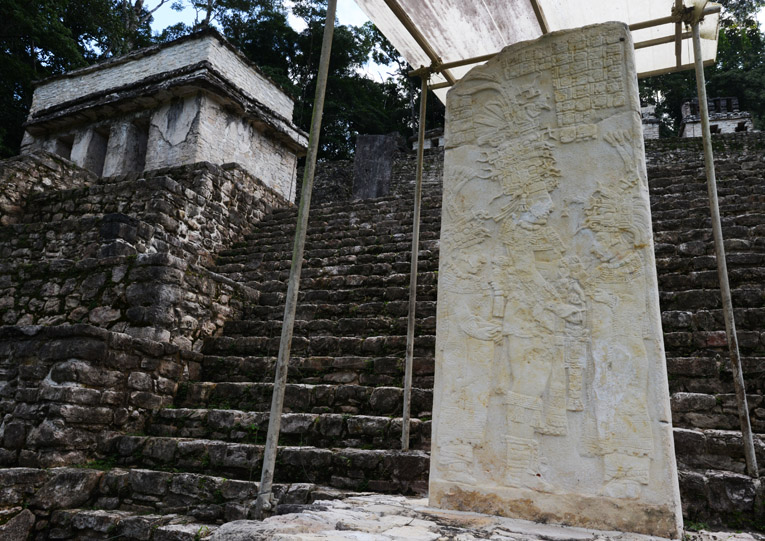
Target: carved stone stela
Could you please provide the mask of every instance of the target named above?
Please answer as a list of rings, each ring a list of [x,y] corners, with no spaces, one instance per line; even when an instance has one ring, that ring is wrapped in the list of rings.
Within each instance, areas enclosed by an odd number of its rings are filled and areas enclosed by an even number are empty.
[[[673,445],[636,75],[630,32],[623,24],[609,23],[550,35],[535,41],[511,46],[485,65],[474,69],[448,94],[436,353],[435,415],[430,480],[431,505],[544,521],[678,538],[682,521]]]

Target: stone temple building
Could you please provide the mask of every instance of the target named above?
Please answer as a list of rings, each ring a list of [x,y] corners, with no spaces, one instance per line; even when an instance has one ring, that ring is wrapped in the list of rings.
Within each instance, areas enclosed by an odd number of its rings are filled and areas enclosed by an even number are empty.
[[[236,162],[255,177],[268,180],[268,185],[289,201],[295,200],[296,159],[305,153],[307,135],[292,123],[293,100],[243,55],[213,29],[193,34],[172,42],[139,50],[130,54],[42,81],[36,88],[22,145],[22,155],[37,149],[44,149],[68,159],[100,176],[109,176],[205,161],[215,164]]]
[[[710,116],[710,130],[712,134],[749,132],[755,129],[749,112],[740,111],[738,97],[716,97],[708,99],[708,105]],[[701,137],[701,121],[699,109],[698,97],[684,102],[681,109],[682,115],[682,122],[680,132],[680,137]]]

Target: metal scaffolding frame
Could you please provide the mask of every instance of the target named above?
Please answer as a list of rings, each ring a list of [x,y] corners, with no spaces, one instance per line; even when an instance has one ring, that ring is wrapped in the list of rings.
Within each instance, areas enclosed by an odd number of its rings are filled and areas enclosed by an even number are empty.
[[[681,40],[692,37],[701,116],[706,172],[722,301],[748,473],[753,478],[759,477],[739,352],[722,236],[704,75],[699,26],[704,16],[721,11],[719,6],[697,9],[684,7],[681,0],[677,0],[670,16],[629,25],[632,31],[675,22],[675,35],[636,43],[635,49],[676,42],[676,66],[663,73],[689,68],[681,63]],[[256,515],[261,518],[274,509],[272,487],[299,286],[322,117],[337,0],[329,0],[328,5],[306,165],[299,208],[280,344],[259,493],[256,506]],[[444,63],[396,0],[383,0],[433,63],[429,66],[423,66],[408,73],[422,78],[411,256],[409,299],[404,385],[404,404],[402,416],[402,450],[409,450],[411,390],[415,327],[417,278],[425,125],[428,91],[451,86],[457,81],[449,71],[453,68],[488,61],[498,53]],[[543,35],[549,32],[549,26],[537,0],[530,0]],[[446,82],[429,85],[430,76],[438,72],[445,77]],[[682,32],[683,23],[692,27],[692,33]]]

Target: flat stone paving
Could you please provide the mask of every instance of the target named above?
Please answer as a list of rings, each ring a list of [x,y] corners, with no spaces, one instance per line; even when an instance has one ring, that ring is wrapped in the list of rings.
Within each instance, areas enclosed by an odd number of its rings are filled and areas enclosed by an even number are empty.
[[[236,521],[225,524],[208,537],[208,541],[253,541],[262,540],[285,541],[346,540],[363,541],[414,540],[418,541],[527,540],[562,541],[566,540],[585,541],[647,541],[661,538],[637,534],[605,531],[542,524],[469,512],[449,511],[428,507],[428,498],[414,498],[392,495],[369,494],[350,497],[343,500],[320,501],[303,508],[301,512],[278,515],[262,521]],[[753,533],[719,532],[685,532],[683,541],[765,541],[765,535]]]

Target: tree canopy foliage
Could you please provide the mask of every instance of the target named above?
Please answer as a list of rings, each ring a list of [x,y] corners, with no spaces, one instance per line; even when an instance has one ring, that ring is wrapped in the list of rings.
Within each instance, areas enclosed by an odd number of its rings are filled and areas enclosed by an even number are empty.
[[[765,6],[765,0],[718,0],[724,7],[719,38],[717,64],[705,69],[708,97],[739,97],[741,109],[751,112],[756,129],[765,128],[765,37],[756,18],[759,10]],[[660,128],[663,136],[676,135],[680,127],[682,102],[697,97],[695,73],[688,71],[649,78],[641,81],[641,96],[645,102],[657,105],[657,114],[662,121]]]
[[[0,9],[7,15],[0,23],[0,116],[0,156],[17,154],[23,132],[22,125],[30,107],[34,81],[110,57],[124,54],[138,47],[171,40],[207,26],[214,26],[296,99],[294,122],[306,130],[310,124],[327,0],[294,0],[288,4],[283,0],[62,0],[0,0]],[[335,30],[323,126],[321,156],[334,158],[347,157],[352,153],[356,133],[400,132],[409,135],[415,126],[409,110],[416,99],[419,87],[404,76],[409,67],[371,23],[360,27],[338,25]],[[156,10],[166,4],[178,11],[193,10],[195,22],[191,25],[179,23],[153,34],[149,25]],[[398,72],[394,79],[374,80],[363,75],[362,68],[371,59],[383,64],[392,64]],[[303,20],[304,29],[298,32],[289,22],[289,14]]]
[[[207,26],[215,26],[266,73],[296,99],[294,122],[306,130],[310,122],[327,0],[196,0],[0,0],[0,11],[5,15],[0,22],[0,157],[17,154],[33,93],[32,82],[157,42],[168,41]],[[372,24],[357,27],[339,24],[335,30],[323,126],[321,156],[335,158],[351,155],[356,133],[386,133],[396,131],[409,136],[415,131],[419,81],[407,77],[409,66]],[[721,0],[725,6],[717,65],[707,70],[709,94],[713,96],[739,96],[742,107],[753,113],[757,127],[765,125],[765,39],[756,20],[757,11],[765,5],[765,0]],[[666,135],[679,126],[681,101],[696,95],[692,71],[647,79],[641,85],[642,98],[656,104],[664,119],[663,129]],[[153,34],[150,25],[156,10],[168,4],[178,11],[194,10],[194,24],[178,23]],[[376,80],[363,75],[362,68],[370,59],[393,70],[393,77]],[[429,99],[428,127],[442,125],[444,111],[437,99]],[[290,25],[290,16],[302,19],[303,25]]]

